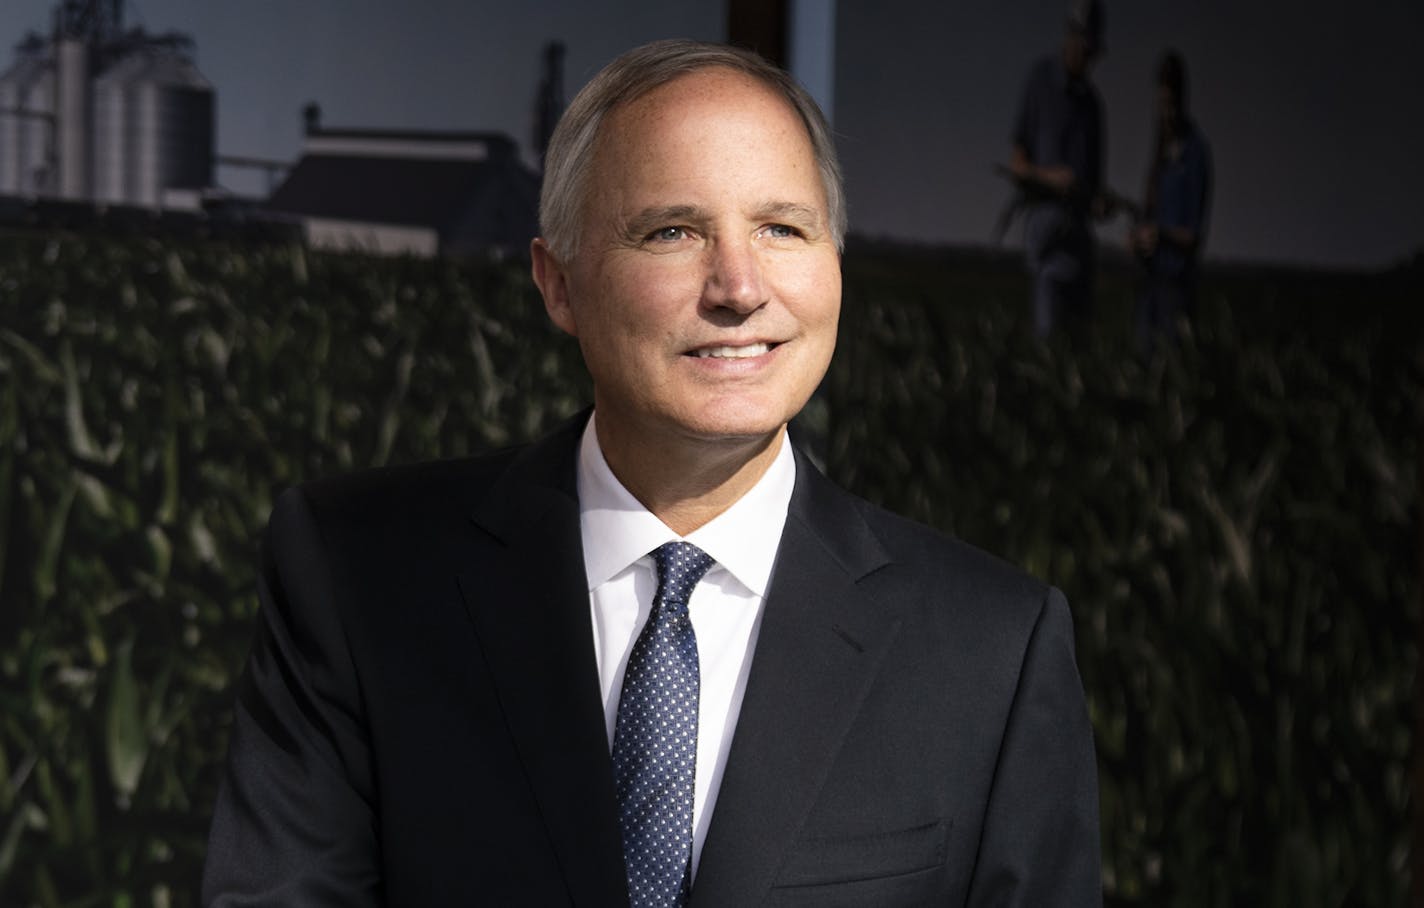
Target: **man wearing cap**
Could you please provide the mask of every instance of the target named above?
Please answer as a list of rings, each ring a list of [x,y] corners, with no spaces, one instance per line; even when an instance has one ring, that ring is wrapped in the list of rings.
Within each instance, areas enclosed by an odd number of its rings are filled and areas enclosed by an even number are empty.
[[[553,323],[576,337],[594,382],[594,406],[536,445],[464,460],[402,467],[306,484],[279,499],[265,540],[261,625],[237,704],[228,772],[213,822],[203,901],[215,905],[875,905],[1100,905],[1096,764],[1065,601],[1055,590],[972,548],[878,509],[834,487],[791,445],[785,428],[824,374],[836,340],[845,207],[833,148],[823,117],[800,86],[755,55],[721,46],[674,41],[640,47],[609,64],[573,101],[550,141],[532,273]]]
[[[1191,315],[1195,301],[1198,273],[1209,217],[1212,186],[1212,161],[1210,147],[1203,132],[1189,112],[1186,63],[1178,52],[1170,50],[1163,55],[1157,70],[1157,113],[1156,134],[1144,192],[1143,218],[1130,233],[1130,244],[1145,266],[1145,279],[1136,307],[1136,332],[1139,349],[1149,354],[1159,341],[1175,339],[1178,319]]]
[[[1103,105],[1090,79],[1091,68],[1102,51],[1103,13],[1097,0],[1077,0],[1071,5],[1061,54],[1042,58],[1033,68],[1025,86],[1014,128],[1009,168],[1029,202],[1025,218],[1025,252],[1032,279],[1033,326],[1041,338],[1066,321],[1080,326],[1090,314],[1095,262],[1091,217],[1098,200],[1103,171]]]

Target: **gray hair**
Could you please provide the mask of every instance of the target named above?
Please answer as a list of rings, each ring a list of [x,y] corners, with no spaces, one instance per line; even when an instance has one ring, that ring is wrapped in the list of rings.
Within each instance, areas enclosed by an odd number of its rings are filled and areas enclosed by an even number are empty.
[[[838,249],[842,249],[847,221],[842,177],[829,127],[814,99],[788,74],[753,52],[729,46],[676,39],[653,42],[623,53],[604,68],[576,95],[556,126],[547,148],[539,211],[542,234],[555,258],[567,264],[577,252],[580,219],[587,197],[590,164],[603,119],[618,107],[633,101],[677,77],[707,68],[722,67],[751,76],[781,95],[799,115],[807,131],[826,197],[828,224]]]

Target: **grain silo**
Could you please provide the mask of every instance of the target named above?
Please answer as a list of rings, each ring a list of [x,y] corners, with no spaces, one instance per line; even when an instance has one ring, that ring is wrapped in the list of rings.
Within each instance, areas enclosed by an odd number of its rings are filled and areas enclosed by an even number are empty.
[[[129,181],[125,168],[132,155],[128,148],[133,144],[131,119],[128,100],[129,71],[142,66],[142,60],[137,54],[108,68],[94,83],[94,196],[96,201],[105,204],[123,204],[129,196]]]
[[[94,151],[95,197],[100,202],[169,208],[175,200],[175,191],[198,191],[213,185],[214,95],[210,83],[200,74],[178,41],[152,38],[130,44],[94,83]]]
[[[55,42],[55,68],[54,140],[57,174],[57,188],[60,198],[80,201],[91,197],[92,175],[92,137],[91,72],[96,54],[94,47],[81,37],[61,36]]]
[[[196,207],[214,176],[214,92],[192,61],[192,40],[178,33],[155,35],[138,28],[124,29],[122,0],[61,0],[54,12],[54,25],[48,40],[32,34],[16,48],[17,61],[0,77],[0,195],[48,197],[146,207]]]
[[[53,67],[47,44],[33,37],[16,48],[16,61],[0,77],[0,195],[29,196],[50,192],[51,161],[50,157],[54,84]]]

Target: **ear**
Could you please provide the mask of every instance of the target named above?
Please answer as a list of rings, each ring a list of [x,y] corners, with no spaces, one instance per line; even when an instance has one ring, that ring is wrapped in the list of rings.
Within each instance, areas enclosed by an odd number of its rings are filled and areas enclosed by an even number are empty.
[[[547,313],[555,326],[577,338],[577,329],[570,301],[567,273],[563,265],[558,262],[545,240],[541,238],[535,238],[531,243],[532,277],[543,298]]]

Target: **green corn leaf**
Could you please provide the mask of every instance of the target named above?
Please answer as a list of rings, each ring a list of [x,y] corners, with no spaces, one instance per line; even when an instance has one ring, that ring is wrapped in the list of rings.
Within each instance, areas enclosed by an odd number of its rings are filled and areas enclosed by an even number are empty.
[[[78,371],[71,344],[66,337],[60,344],[60,361],[63,377],[65,397],[65,422],[71,450],[79,458],[94,462],[113,462],[104,460],[105,454],[91,434],[86,421]]]
[[[40,550],[32,572],[34,590],[37,601],[42,604],[48,602],[56,593],[58,582],[57,573],[60,555],[65,540],[66,528],[72,505],[78,489],[78,482],[75,474],[69,473],[61,488],[58,500],[48,515],[43,529]]]
[[[141,707],[139,686],[133,672],[134,637],[128,637],[116,647],[108,675],[108,697],[105,720],[105,749],[110,777],[122,807],[127,807],[137,789],[148,754],[149,744]]]
[[[16,458],[15,443],[18,431],[18,382],[11,380],[6,382],[0,401],[0,601],[5,601],[4,579],[8,548],[8,537],[10,522],[11,499]]]
[[[21,809],[6,811],[3,832],[0,832],[0,891],[3,891],[5,883],[14,868],[21,837],[24,833],[29,820],[28,802],[22,802]]]
[[[0,341],[4,341],[18,351],[30,365],[35,377],[42,383],[53,385],[63,384],[64,378],[62,371],[43,354],[37,346],[18,333],[9,329],[0,329]]]

